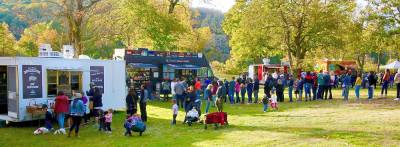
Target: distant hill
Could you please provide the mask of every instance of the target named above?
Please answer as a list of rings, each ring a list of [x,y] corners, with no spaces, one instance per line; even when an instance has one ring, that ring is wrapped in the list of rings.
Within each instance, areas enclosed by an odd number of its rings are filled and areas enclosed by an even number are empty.
[[[4,0],[0,0],[0,23],[5,23],[9,25],[10,32],[11,31],[14,35],[16,39],[18,39],[20,38],[23,31],[27,26],[28,28],[28,23],[20,19],[13,13],[11,5],[7,5],[2,1]]]
[[[221,61],[223,62],[227,60],[229,56],[230,50],[228,42],[228,38],[226,34],[223,32],[222,27],[222,23],[224,19],[224,14],[218,10],[205,8],[194,8],[193,11],[197,11],[200,15],[195,19],[198,23],[194,26],[195,28],[204,27],[210,27],[212,34],[212,39],[210,43],[206,49],[205,50],[206,53],[209,52],[216,49],[218,52],[223,54],[220,56],[215,56],[209,57],[209,60],[216,60]]]

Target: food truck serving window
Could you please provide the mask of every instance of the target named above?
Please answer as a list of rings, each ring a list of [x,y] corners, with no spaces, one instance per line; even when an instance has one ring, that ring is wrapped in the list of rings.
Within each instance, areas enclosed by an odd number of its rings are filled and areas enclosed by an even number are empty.
[[[82,83],[82,72],[76,71],[72,71],[52,70],[47,70],[47,91],[48,97],[55,97],[59,91],[63,91],[65,94],[70,96],[72,93],[72,91],[81,91]]]

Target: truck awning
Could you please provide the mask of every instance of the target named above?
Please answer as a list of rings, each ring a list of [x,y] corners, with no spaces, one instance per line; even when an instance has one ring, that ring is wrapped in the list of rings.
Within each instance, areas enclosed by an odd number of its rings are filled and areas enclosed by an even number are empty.
[[[67,71],[84,71],[81,66],[73,66],[75,67],[69,66],[47,66],[46,69],[48,70],[52,70]]]
[[[128,66],[132,68],[159,68],[157,66],[152,64],[138,63],[129,63]]]
[[[195,65],[185,64],[169,64],[167,65],[175,69],[200,69],[201,67]]]

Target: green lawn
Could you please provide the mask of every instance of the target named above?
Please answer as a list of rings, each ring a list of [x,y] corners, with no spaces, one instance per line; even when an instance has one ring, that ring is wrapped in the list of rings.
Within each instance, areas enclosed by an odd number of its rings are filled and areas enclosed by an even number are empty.
[[[18,127],[0,128],[0,146],[73,146],[195,146],[396,146],[400,145],[400,104],[392,100],[394,95],[394,91],[390,91],[391,98],[381,99],[376,99],[370,103],[365,100],[366,95],[366,91],[362,90],[364,100],[360,103],[354,102],[354,96],[349,103],[344,102],[340,99],[336,99],[331,101],[319,101],[295,103],[279,103],[280,110],[276,112],[263,113],[261,104],[239,105],[232,105],[226,104],[224,108],[229,114],[228,118],[230,126],[226,128],[221,128],[216,130],[211,127],[205,131],[203,125],[197,124],[191,127],[181,124],[184,116],[182,111],[178,116],[179,122],[177,126],[170,126],[171,116],[170,103],[160,102],[150,102],[148,107],[149,115],[148,130],[140,138],[137,133],[132,137],[127,137],[123,136],[123,123],[124,113],[121,112],[116,114],[112,125],[113,133],[111,134],[100,133],[91,125],[82,129],[80,138],[68,138],[65,136],[48,134],[39,136],[31,135],[35,127]],[[334,90],[335,98],[339,98],[340,94],[340,90]],[[211,109],[215,112],[215,107]]]

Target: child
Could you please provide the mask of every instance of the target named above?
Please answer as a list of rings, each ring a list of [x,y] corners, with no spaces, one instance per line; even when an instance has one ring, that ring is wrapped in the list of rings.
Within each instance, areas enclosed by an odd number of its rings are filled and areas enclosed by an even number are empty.
[[[269,98],[269,100],[271,107],[273,110],[277,110],[278,109],[277,104],[277,97],[275,93],[275,90],[271,90],[271,98]]]
[[[112,118],[112,114],[113,110],[111,109],[107,110],[109,111],[105,111],[105,130],[107,133],[111,133],[111,128]]]
[[[105,113],[107,112],[102,111],[104,110],[99,109],[98,114],[99,112],[98,117],[99,115],[98,120],[98,131],[105,131]]]
[[[176,103],[176,99],[174,99],[172,100],[173,104],[172,108],[173,114],[173,116],[172,125],[176,125],[176,118],[178,114],[178,105]]]
[[[263,100],[262,98],[263,106],[263,111],[266,112],[267,112],[268,106],[268,99],[267,95],[264,95]]]

